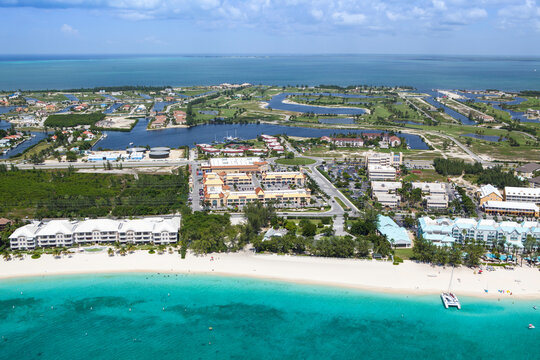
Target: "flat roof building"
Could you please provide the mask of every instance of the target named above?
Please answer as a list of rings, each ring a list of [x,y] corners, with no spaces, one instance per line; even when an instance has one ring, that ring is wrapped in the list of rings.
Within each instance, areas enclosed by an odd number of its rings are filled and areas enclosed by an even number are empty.
[[[372,165],[368,165],[368,176],[370,180],[395,180],[396,176],[396,169],[393,167],[389,166],[385,166],[373,164]]]
[[[529,203],[540,204],[540,188],[511,187],[505,187],[505,200],[507,201],[524,202]]]
[[[536,204],[532,203],[519,202],[511,201],[488,201],[483,204],[483,210],[488,214],[503,215],[514,216],[537,217],[539,216],[539,208]]]
[[[228,173],[244,173],[248,174],[257,173],[265,173],[268,169],[268,163],[262,160],[258,157],[240,157],[236,158],[211,158],[208,162],[201,165],[201,170],[204,172],[214,172],[219,173],[223,172]]]

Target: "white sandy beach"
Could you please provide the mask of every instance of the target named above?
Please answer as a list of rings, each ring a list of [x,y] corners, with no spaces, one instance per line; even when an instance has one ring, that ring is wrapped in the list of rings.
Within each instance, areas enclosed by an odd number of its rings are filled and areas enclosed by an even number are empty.
[[[98,253],[77,253],[69,257],[55,258],[51,255],[44,255],[38,259],[31,259],[28,255],[24,260],[15,259],[8,261],[0,260],[0,278],[72,274],[127,272],[164,272],[193,273],[265,278],[302,283],[307,283],[356,288],[377,291],[413,294],[437,294],[448,289],[452,272],[452,268],[433,267],[408,261],[397,266],[387,262],[361,260],[269,255],[256,255],[249,253],[215,254],[203,256],[187,255],[186,259],[181,259],[177,253],[158,255],[140,251],[124,256],[117,255],[110,257],[103,251]],[[499,269],[481,274],[475,274],[473,270],[465,267],[461,267],[454,270],[451,290],[460,295],[484,297],[540,298],[540,273],[537,269],[526,267],[518,267],[514,270]],[[503,295],[497,290],[506,290]]]

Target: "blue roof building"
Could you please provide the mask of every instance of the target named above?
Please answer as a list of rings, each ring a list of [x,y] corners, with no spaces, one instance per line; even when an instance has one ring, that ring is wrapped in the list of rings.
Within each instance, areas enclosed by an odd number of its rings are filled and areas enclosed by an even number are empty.
[[[514,246],[521,249],[528,235],[532,235],[535,239],[540,240],[540,222],[527,221],[520,223],[510,221],[498,222],[491,220],[484,219],[480,220],[461,218],[452,219],[444,218],[432,219],[428,217],[423,217],[418,220],[418,235],[438,245],[450,245],[454,242],[462,242],[468,239],[474,239],[478,241],[482,241],[491,246],[496,242],[505,241],[508,247]]]
[[[392,218],[382,215],[377,215],[377,229],[380,234],[385,235],[392,245],[398,247],[412,247],[412,242],[405,228],[401,227],[394,222]]]

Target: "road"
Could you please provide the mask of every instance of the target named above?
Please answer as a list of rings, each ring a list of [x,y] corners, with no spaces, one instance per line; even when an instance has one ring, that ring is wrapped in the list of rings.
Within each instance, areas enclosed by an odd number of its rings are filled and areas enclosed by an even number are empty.
[[[193,184],[191,193],[192,203],[191,207],[193,211],[198,211],[202,210],[199,192],[200,187],[200,183],[197,179],[198,163],[194,161],[192,162],[191,163],[191,167],[192,171],[191,173]]]
[[[31,163],[23,164],[14,163],[15,166],[20,169],[65,169],[71,166],[71,167],[79,169],[86,168],[103,168],[104,162],[94,162],[96,163],[88,162],[61,162],[63,163],[43,164],[36,165]],[[129,162],[125,161],[120,163],[116,162],[110,162],[114,169],[117,165],[121,164],[123,168],[155,167],[179,166],[186,165],[190,162],[184,158],[180,160],[163,160],[145,161]],[[6,163],[9,168],[11,163]]]
[[[333,200],[337,197],[347,206],[351,209],[350,215],[354,216],[358,216],[360,212],[358,208],[345,196],[325,177],[321,174],[317,168],[322,162],[320,158],[304,156],[299,153],[292,147],[288,141],[284,141],[284,144],[288,151],[293,152],[296,157],[303,157],[311,159],[315,161],[315,163],[307,166],[311,171],[312,179],[316,182],[323,192],[330,196],[330,203],[338,208],[342,210],[340,215],[344,214],[344,210]]]

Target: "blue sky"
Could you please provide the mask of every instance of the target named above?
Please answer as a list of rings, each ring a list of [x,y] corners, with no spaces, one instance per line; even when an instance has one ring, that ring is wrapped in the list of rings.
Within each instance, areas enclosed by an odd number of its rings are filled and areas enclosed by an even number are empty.
[[[2,54],[122,54],[126,53],[149,54],[179,53],[230,54],[365,53],[524,55],[540,56],[540,0],[265,0],[0,0],[0,30],[2,34]]]

